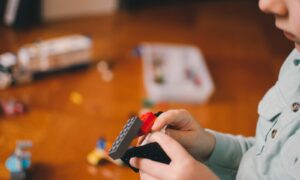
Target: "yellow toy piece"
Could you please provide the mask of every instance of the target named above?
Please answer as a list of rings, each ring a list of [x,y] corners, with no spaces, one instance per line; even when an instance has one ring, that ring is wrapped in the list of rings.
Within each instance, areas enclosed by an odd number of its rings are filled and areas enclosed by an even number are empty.
[[[98,164],[101,160],[105,159],[105,154],[103,150],[99,149],[96,148],[96,149],[92,151],[92,152],[88,154],[87,159],[87,161],[92,165],[96,165],[94,166],[98,165]]]

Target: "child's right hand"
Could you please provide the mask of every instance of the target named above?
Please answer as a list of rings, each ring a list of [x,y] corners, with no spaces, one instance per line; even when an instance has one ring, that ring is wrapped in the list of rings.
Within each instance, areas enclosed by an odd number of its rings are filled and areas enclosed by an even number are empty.
[[[215,136],[210,133],[204,130],[201,126],[191,115],[188,111],[184,110],[170,110],[161,114],[156,120],[152,127],[152,131],[159,131],[167,125],[166,133],[174,139],[178,141],[196,160],[204,161],[208,159],[214,148],[215,144]]]
[[[192,157],[177,141],[165,134],[160,132],[153,132],[148,137],[148,142],[154,142],[158,143],[171,160],[170,164],[166,164],[143,158],[134,158],[130,159],[130,164],[134,167],[139,169],[141,180],[153,180],[157,179],[162,180],[170,180],[168,179],[177,180],[192,180],[196,179],[201,180],[218,180],[219,178],[206,166]]]

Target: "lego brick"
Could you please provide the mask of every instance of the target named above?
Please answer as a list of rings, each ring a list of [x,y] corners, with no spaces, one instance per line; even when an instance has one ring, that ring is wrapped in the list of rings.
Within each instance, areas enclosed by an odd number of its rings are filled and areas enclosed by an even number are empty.
[[[109,156],[113,159],[117,159],[121,158],[128,148],[133,139],[136,137],[143,123],[138,117],[133,117],[129,119],[125,125],[117,138],[113,144],[111,149],[109,152]]]
[[[143,122],[142,128],[141,126],[138,136],[139,134],[139,136],[148,134],[151,130],[151,128],[153,125],[156,119],[156,117],[152,112],[148,112],[148,113],[143,114],[140,118]]]
[[[127,150],[121,160],[134,171],[136,172],[140,171],[137,168],[133,167],[129,164],[130,159],[134,157],[151,159],[151,160],[167,164],[170,164],[171,160],[158,143],[150,143],[145,145],[131,148]]]

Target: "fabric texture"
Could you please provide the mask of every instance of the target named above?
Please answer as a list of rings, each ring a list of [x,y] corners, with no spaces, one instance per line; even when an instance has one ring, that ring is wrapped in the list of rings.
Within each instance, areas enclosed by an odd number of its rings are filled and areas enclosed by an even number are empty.
[[[300,64],[295,61],[300,60],[300,54],[295,48],[287,58],[281,68],[278,80],[275,84],[265,95],[258,105],[258,110],[259,118],[257,124],[256,133],[255,137],[246,137],[220,133],[209,130],[215,135],[216,141],[216,145],[212,154],[206,164],[222,179],[240,179],[247,180],[266,179],[279,180],[300,179],[300,90]]]

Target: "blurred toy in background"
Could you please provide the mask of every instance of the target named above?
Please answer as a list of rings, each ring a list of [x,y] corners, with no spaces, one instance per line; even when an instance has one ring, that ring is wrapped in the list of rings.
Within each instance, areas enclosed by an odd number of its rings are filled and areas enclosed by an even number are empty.
[[[22,46],[19,50],[16,56],[10,53],[6,53],[0,56],[0,89],[3,89],[11,85],[21,84],[30,82],[36,79],[42,78],[48,75],[66,71],[75,70],[87,67],[92,63],[92,40],[90,37],[83,35],[71,35],[64,37],[46,40]]]
[[[152,64],[153,68],[154,76],[154,80],[158,85],[166,83],[165,82],[165,78],[163,74],[163,63],[162,59],[158,56],[159,57],[154,57]]]
[[[202,81],[201,80],[200,76],[197,75],[197,71],[191,67],[187,67],[185,70],[186,75],[187,79],[188,79],[193,82],[196,86],[201,86]]]
[[[108,82],[112,81],[114,77],[114,75],[112,69],[112,68],[114,64],[112,61],[102,61],[104,60],[100,61],[97,65],[97,71],[100,73],[103,80],[103,81]]]
[[[22,180],[26,178],[26,174],[29,169],[31,165],[31,153],[25,150],[32,147],[32,142],[30,141],[19,141],[16,143],[16,147],[14,152],[6,161],[6,168],[9,170],[11,177],[12,180]]]
[[[197,47],[189,45],[162,44],[158,43],[143,43],[132,51],[133,56],[140,56],[142,60],[143,64],[144,83],[146,91],[150,100],[156,103],[166,103],[170,102],[189,103],[205,103],[214,91],[214,85],[208,69],[206,65],[205,60],[201,52]]]
[[[122,166],[123,164],[123,162],[122,161],[118,159],[119,160],[114,160],[108,155],[109,145],[104,138],[99,138],[99,139],[96,144],[96,148],[91,152],[89,153],[87,157],[87,162],[88,160],[89,164],[96,166],[96,165],[100,165],[105,162],[111,162],[119,166]]]
[[[138,45],[137,47],[133,48],[131,52],[132,57],[136,58],[140,58],[142,56],[141,51],[141,49]]]
[[[139,115],[142,115],[146,113],[151,112],[151,111],[155,104],[150,100],[146,98],[144,98],[142,102],[142,107],[139,112]]]
[[[92,40],[90,37],[82,35],[73,35],[69,36],[41,41],[31,44],[25,45],[21,47],[18,53],[19,63],[19,70],[21,70],[21,75],[28,74],[30,78],[25,81],[31,80],[42,76],[67,70],[71,70],[75,68],[85,67],[91,63],[92,57],[91,51],[92,45]]]
[[[10,86],[12,82],[12,78],[11,74],[6,67],[5,67],[0,64],[0,89],[4,89]]]
[[[17,56],[11,53],[5,53],[1,55],[0,56],[0,89],[4,89],[10,86],[13,82],[13,77],[12,75],[13,69],[15,66],[17,62]]]
[[[0,114],[3,114],[5,116],[12,116],[19,115],[25,113],[26,109],[26,108],[25,104],[20,101],[14,99],[11,99],[7,100],[1,100],[0,103]]]
[[[73,91],[70,93],[69,99],[73,104],[77,105],[81,105],[83,102],[83,97],[79,92]]]

